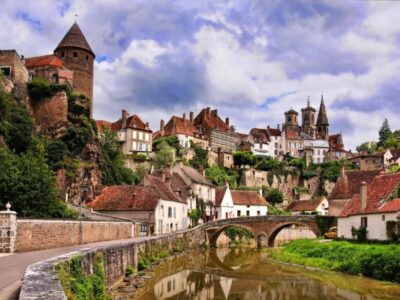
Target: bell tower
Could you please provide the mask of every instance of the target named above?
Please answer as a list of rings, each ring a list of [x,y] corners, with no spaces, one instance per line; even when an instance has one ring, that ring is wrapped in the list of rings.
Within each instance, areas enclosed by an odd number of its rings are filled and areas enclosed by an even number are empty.
[[[298,112],[292,109],[288,110],[290,111],[285,112],[285,130],[292,130],[297,131],[298,129]]]
[[[326,111],[324,102],[323,95],[321,97],[321,101],[318,116],[316,125],[317,131],[317,137],[318,139],[327,140],[329,139],[329,124]]]
[[[95,55],[91,48],[77,23],[75,21],[74,23],[54,51],[54,54],[62,60],[65,67],[74,72],[73,77],[73,91],[76,93],[80,93],[84,94],[90,98],[90,115],[92,118],[93,108],[93,70]]]
[[[315,114],[316,110],[312,107],[310,105],[310,101],[308,97],[307,106],[307,107],[302,109],[302,131],[307,134],[314,138],[315,138],[316,126],[314,125],[315,123]]]

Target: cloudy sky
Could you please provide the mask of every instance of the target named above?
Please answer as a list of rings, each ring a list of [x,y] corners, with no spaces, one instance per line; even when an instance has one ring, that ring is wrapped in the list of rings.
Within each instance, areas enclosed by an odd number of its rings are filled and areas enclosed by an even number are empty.
[[[0,49],[15,49],[26,57],[51,53],[78,15],[78,22],[96,55],[95,72],[94,115],[96,119],[116,120],[124,108],[150,122],[152,129],[157,131],[161,117],[167,121],[171,115],[192,111],[198,112],[204,106],[216,107],[222,117],[229,116],[238,131],[246,132],[253,127],[275,126],[283,121],[283,113],[292,107],[298,111],[305,106],[309,95],[312,106],[318,108],[322,92],[326,103],[332,133],[342,132],[347,148],[353,148],[363,141],[377,138],[377,131],[386,116],[392,128],[400,128],[400,1],[330,0],[237,0],[230,1],[199,0],[128,0],[0,0]]]

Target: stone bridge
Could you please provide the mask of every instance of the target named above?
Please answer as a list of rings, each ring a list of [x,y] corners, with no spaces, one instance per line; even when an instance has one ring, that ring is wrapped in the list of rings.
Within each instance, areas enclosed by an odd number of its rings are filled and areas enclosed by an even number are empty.
[[[217,239],[224,230],[230,227],[241,227],[246,229],[252,233],[257,241],[257,245],[259,248],[268,246],[269,247],[273,247],[275,238],[279,232],[283,229],[294,225],[308,228],[318,236],[321,234],[317,225],[315,216],[276,216],[266,215],[268,216],[245,217],[233,218],[220,220],[206,223],[200,227],[205,231],[207,241],[208,241],[211,246],[216,246]]]

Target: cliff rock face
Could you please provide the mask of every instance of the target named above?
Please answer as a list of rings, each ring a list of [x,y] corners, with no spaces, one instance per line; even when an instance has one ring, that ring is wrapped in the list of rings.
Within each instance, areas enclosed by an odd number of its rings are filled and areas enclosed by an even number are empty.
[[[277,176],[269,172],[251,169],[243,171],[240,181],[241,185],[248,187],[257,187],[266,186],[278,189],[284,194],[286,199],[291,200],[298,198],[302,200],[306,200],[317,196],[320,191],[320,180],[318,177],[314,177],[308,180],[301,182],[298,176],[287,175],[287,177],[283,176]],[[326,180],[322,185],[323,192],[327,194],[328,198],[332,191],[335,183]],[[308,189],[308,194],[301,194],[296,191],[296,187],[300,186],[301,185]]]
[[[68,101],[67,96],[65,91],[61,91],[50,97],[41,99],[37,101],[32,101],[32,105],[33,117],[35,121],[36,132],[39,132],[51,138],[60,138],[64,133],[67,127],[68,117]]]
[[[0,81],[0,90],[6,93],[11,93],[14,89],[15,85],[14,84],[10,79],[6,78],[2,78]]]
[[[68,201],[77,205],[79,205],[80,201],[88,202],[98,195],[102,189],[101,182],[101,172],[99,168],[100,154],[100,148],[96,139],[92,139],[84,148],[78,158],[78,166],[72,170],[61,169],[57,171],[56,181],[58,189],[62,195],[68,194]]]

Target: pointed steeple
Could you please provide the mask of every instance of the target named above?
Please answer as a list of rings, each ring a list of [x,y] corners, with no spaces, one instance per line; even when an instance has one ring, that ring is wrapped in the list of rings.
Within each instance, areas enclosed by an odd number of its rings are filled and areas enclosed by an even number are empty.
[[[94,56],[95,56],[90,46],[82,32],[76,21],[74,23],[61,41],[55,50],[55,52],[61,48],[80,48],[88,51]]]
[[[316,125],[329,125],[328,119],[326,111],[324,102],[323,95],[321,97],[321,102],[318,115],[317,121]]]

